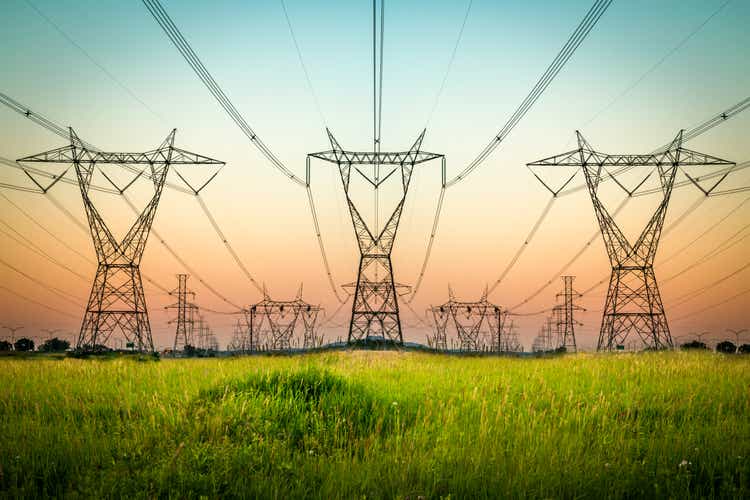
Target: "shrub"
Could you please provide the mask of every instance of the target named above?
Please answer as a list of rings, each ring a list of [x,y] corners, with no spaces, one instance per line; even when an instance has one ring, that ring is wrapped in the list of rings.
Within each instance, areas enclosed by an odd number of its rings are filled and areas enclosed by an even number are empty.
[[[692,349],[697,349],[706,350],[707,348],[706,344],[702,342],[697,340],[694,340],[689,342],[681,344],[681,349],[687,350]]]
[[[730,341],[724,341],[719,343],[716,347],[716,351],[721,353],[730,354],[734,354],[737,349],[735,344]]]
[[[750,344],[743,344],[739,347],[738,352],[741,354],[750,354]]]
[[[39,347],[39,351],[44,352],[64,352],[70,348],[70,344],[68,341],[55,337],[47,340]]]
[[[35,346],[34,341],[31,339],[23,337],[14,342],[14,347],[16,351],[23,352],[33,351]]]
[[[0,342],[0,351],[10,351],[13,349],[13,345],[10,342],[3,340],[1,341]]]

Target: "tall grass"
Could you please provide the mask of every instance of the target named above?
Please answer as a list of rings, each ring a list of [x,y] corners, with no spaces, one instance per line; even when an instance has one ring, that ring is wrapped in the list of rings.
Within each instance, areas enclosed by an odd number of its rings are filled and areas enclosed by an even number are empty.
[[[140,362],[132,360],[0,359],[0,490],[9,496],[166,497],[224,496],[345,498],[634,497],[750,497],[750,361],[746,357],[684,352],[611,355],[573,355],[549,359],[457,358],[426,354],[386,352],[338,352],[296,357],[261,357]]]

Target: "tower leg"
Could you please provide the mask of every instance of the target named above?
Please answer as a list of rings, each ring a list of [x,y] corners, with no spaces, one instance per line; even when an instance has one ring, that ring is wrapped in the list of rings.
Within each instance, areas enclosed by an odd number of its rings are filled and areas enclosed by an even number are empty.
[[[137,350],[142,352],[153,351],[154,348],[140,271],[137,266],[129,264],[99,264],[78,338],[77,348],[86,351],[97,351],[103,349],[113,335],[119,334]]]
[[[619,266],[613,268],[610,284],[607,295],[598,344],[598,350],[615,350],[624,345],[628,337],[636,335],[647,349],[666,349],[674,347],[652,266],[632,267]]]
[[[391,259],[389,255],[365,255],[361,257],[357,283],[352,308],[352,316],[348,339],[349,343],[379,338],[391,342],[402,344],[403,340],[399,314],[398,301],[393,276]]]

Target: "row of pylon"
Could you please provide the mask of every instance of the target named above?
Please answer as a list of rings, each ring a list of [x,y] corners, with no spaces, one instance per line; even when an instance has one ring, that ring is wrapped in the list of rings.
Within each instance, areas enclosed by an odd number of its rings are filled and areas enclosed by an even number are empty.
[[[115,332],[120,332],[135,349],[149,351],[154,349],[139,266],[170,166],[183,165],[225,165],[221,161],[174,147],[174,129],[159,147],[143,153],[102,152],[85,143],[70,128],[70,145],[18,159],[26,163],[56,163],[74,167],[98,260],[98,266],[77,344],[78,349],[96,350],[104,346]],[[607,154],[596,151],[577,133],[578,149],[530,163],[529,167],[576,167],[582,171],[612,266],[612,272],[603,315],[598,344],[598,350],[613,350],[634,334],[650,349],[672,348],[673,344],[653,269],[653,263],[677,172],[684,166],[727,166],[735,163],[683,148],[681,131],[672,142],[658,151],[647,154]],[[443,192],[446,188],[445,155],[421,151],[424,130],[408,151],[394,152],[345,151],[329,131],[330,150],[308,155],[306,185],[310,187],[310,161],[316,159],[337,165],[360,250],[360,265],[354,290],[348,341],[354,343],[378,339],[400,344],[403,340],[399,309],[398,289],[391,262],[391,254],[414,168],[421,163],[440,160]],[[630,191],[617,181],[617,174],[637,167],[649,167],[658,173],[662,200],[635,243],[627,240],[599,198],[598,189],[603,180],[611,178],[631,196],[646,180]],[[116,240],[90,198],[91,178],[97,169],[122,193],[143,175],[154,183],[154,194],[122,240]],[[480,344],[481,324],[500,332],[506,316],[485,298],[476,303],[458,303],[451,297],[437,316],[442,323],[451,317],[462,349],[476,350]],[[289,329],[300,317],[306,325],[306,313],[314,313],[294,301],[283,304],[265,298],[250,311],[251,348],[259,342],[265,321],[270,336],[263,341],[275,348],[289,348]],[[399,181],[401,195],[393,211],[381,229],[376,215],[374,228],[367,224],[350,194],[350,185],[355,176],[377,191],[383,183]],[[117,186],[102,170],[103,165],[120,165],[137,174],[125,187]],[[447,348],[443,324],[436,321],[436,333],[432,340],[438,348]],[[304,346],[309,348],[319,342],[314,335],[305,333]],[[192,309],[178,307],[178,317],[185,319]],[[295,321],[289,322],[283,308],[293,308]],[[502,334],[488,343],[501,350]],[[718,183],[706,191],[695,178],[687,177],[707,195]],[[365,165],[375,167],[373,176],[363,172]],[[188,344],[185,333],[175,346]],[[567,345],[571,336],[563,334],[563,344]],[[466,314],[465,325],[456,319]],[[560,314],[568,315],[571,311],[565,308]],[[384,168],[388,172],[381,177],[380,170]]]

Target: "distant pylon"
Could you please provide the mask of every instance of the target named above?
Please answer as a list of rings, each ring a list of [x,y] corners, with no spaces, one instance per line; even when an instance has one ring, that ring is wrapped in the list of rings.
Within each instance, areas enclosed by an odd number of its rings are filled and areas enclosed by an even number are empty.
[[[445,159],[443,155],[420,151],[425,132],[423,131],[410,149],[403,152],[383,152],[377,151],[367,152],[345,151],[327,129],[332,149],[307,155],[307,186],[310,182],[310,159],[315,158],[335,164],[338,168],[360,252],[360,258],[357,282],[345,286],[353,288],[352,315],[347,342],[352,343],[373,339],[402,344],[403,340],[402,330],[399,313],[398,290],[410,288],[395,282],[392,266],[391,255],[414,168],[418,164],[438,159],[442,161],[442,182],[445,186]],[[368,226],[354,202],[350,192],[350,185],[353,175],[359,175],[377,193],[384,183],[392,177],[398,184],[400,196],[394,209],[381,231],[377,224],[378,217],[376,208],[375,227]],[[376,173],[372,176],[364,173],[362,166],[372,166]],[[381,167],[389,169],[388,173],[381,178],[378,173]]]
[[[575,335],[575,325],[579,324],[574,318],[574,310],[584,310],[574,303],[574,298],[581,296],[573,288],[572,283],[575,278],[574,276],[561,276],[564,283],[563,293],[558,294],[558,301],[562,296],[563,302],[554,307],[558,336],[558,347],[563,347],[569,352],[577,352],[577,347]]]
[[[104,152],[94,149],[79,139],[70,127],[70,145],[19,159],[18,162],[35,163],[72,164],[75,170],[98,261],[98,267],[85,312],[76,347],[81,350],[96,351],[105,348],[112,335],[118,332],[125,338],[129,347],[139,351],[153,351],[154,347],[140,270],[140,264],[170,166],[187,164],[220,165],[225,163],[174,147],[175,128],[158,148],[143,153]],[[154,194],[122,240],[115,238],[89,196],[92,177],[97,169],[122,195],[142,174],[153,181]],[[133,169],[138,164],[144,168],[124,187],[117,186],[105,172],[103,167],[108,165]]]
[[[176,329],[173,350],[175,352],[184,351],[185,345],[193,345],[194,317],[194,311],[198,308],[195,304],[188,300],[188,296],[192,294],[194,300],[195,293],[187,289],[188,274],[178,274],[178,287],[168,294],[172,296],[177,296],[177,303],[165,307],[165,309],[177,309],[177,317],[168,324],[176,323]]]
[[[667,210],[678,169],[687,166],[731,166],[733,162],[683,148],[683,131],[679,132],[673,141],[665,148],[650,154],[607,154],[594,150],[577,130],[578,149],[527,164],[527,166],[555,166],[578,167],[582,169],[597,219],[611,264],[612,272],[604,309],[597,350],[624,349],[626,340],[630,334],[636,334],[647,349],[662,349],[674,347],[653,269],[653,265]],[[601,180],[607,175],[631,197],[651,174],[647,176],[633,189],[626,189],[615,176],[621,170],[628,170],[635,167],[652,167],[658,174],[662,196],[662,200],[635,243],[629,242],[599,198],[598,190]],[[696,180],[688,176],[691,182],[698,185]]]

